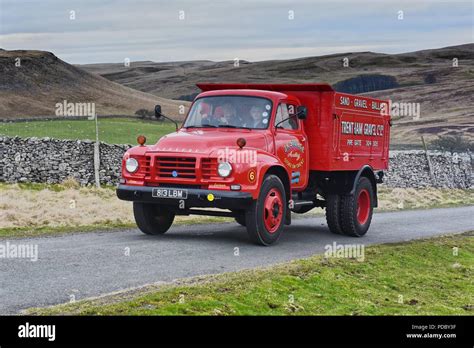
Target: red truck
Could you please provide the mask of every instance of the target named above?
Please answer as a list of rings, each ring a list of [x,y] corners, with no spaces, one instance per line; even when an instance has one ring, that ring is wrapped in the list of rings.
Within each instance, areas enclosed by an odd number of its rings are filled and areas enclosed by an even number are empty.
[[[175,132],[162,137],[156,144],[147,146],[143,136],[138,137],[139,145],[128,150],[123,156],[122,177],[116,193],[121,200],[133,201],[134,216],[139,229],[146,234],[163,234],[170,228],[176,215],[190,214],[233,217],[240,224],[246,227],[249,236],[256,244],[269,245],[278,240],[285,225],[291,224],[291,212],[302,214],[316,207],[325,208],[328,226],[332,233],[358,237],[365,235],[371,222],[373,207],[377,207],[377,183],[382,182],[383,170],[388,169],[390,120],[387,101],[335,92],[329,84],[217,84],[203,83],[196,85],[203,91],[195,99],[182,126]],[[162,117],[161,108],[158,104],[155,110],[156,117]]]

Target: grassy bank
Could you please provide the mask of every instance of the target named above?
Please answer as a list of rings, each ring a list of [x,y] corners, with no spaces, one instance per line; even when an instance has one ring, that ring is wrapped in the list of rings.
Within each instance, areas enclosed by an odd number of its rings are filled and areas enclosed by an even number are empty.
[[[110,230],[135,226],[131,203],[117,199],[114,187],[104,187],[99,189],[92,187],[79,187],[75,181],[66,181],[63,185],[27,184],[0,184],[0,237],[23,237],[59,234],[78,231],[83,232],[98,230]],[[378,211],[390,211],[406,209],[416,209],[459,206],[464,205],[474,205],[474,195],[472,190],[436,189],[409,189],[389,188],[381,186],[379,192],[379,206]],[[188,224],[233,221],[233,218],[226,218],[195,216],[180,216],[175,219],[175,224]],[[324,211],[320,209],[314,209],[310,213],[303,215],[294,214],[295,218],[303,218],[309,215],[323,215]]]
[[[84,301],[42,309],[31,309],[30,314],[51,315],[73,314],[86,315],[472,315],[474,307],[474,285],[472,281],[474,274],[474,233],[441,237],[421,241],[366,247],[364,261],[349,259],[325,258],[318,256],[259,270],[245,271],[206,277],[185,281],[181,284],[168,285],[92,300]]]
[[[10,123],[0,123],[0,135],[27,137],[48,137],[60,139],[90,139],[95,140],[95,122],[88,120],[63,120],[37,121]],[[136,137],[141,134],[146,136],[149,140],[149,143],[155,143],[161,136],[175,131],[174,125],[168,122],[157,122],[140,120],[135,118],[99,118],[99,139],[107,143],[114,144],[136,144]]]

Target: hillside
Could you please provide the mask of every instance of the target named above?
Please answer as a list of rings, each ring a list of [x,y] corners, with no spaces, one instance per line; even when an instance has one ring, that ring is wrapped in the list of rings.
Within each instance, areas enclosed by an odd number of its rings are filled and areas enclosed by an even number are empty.
[[[467,44],[458,46],[393,55],[368,52],[348,53],[283,60],[274,60],[255,62],[241,61],[239,67],[234,67],[234,61],[213,62],[209,61],[191,61],[158,63],[149,61],[139,62],[132,62],[130,67],[126,67],[122,64],[94,64],[78,66],[88,71],[92,72],[129,87],[164,97],[176,99],[197,92],[195,83],[204,81],[215,82],[223,81],[242,82],[270,81],[279,82],[327,82],[333,84],[342,84],[345,80],[364,75],[378,75],[394,77],[397,85],[425,84],[425,78],[433,76],[441,82],[455,76],[465,79],[473,76],[465,76],[466,70],[474,69],[474,44]],[[454,56],[459,59],[459,69],[452,69],[451,61]],[[349,67],[342,67],[342,61],[345,57],[349,59]],[[398,87],[388,83],[387,87]]]
[[[153,109],[155,104],[162,104],[164,112],[173,115],[178,115],[178,106],[184,102],[170,100],[132,89],[86,71],[63,61],[50,52],[40,51],[12,51],[0,50],[0,119],[28,118],[42,116],[54,116],[56,110],[55,105],[59,102],[95,103],[96,113],[100,115],[133,115],[135,111],[141,108]],[[21,66],[15,66],[16,58],[20,58]]]
[[[349,53],[284,60],[253,62],[241,61],[239,67],[234,67],[234,61],[215,62],[207,61],[198,61],[163,63],[149,62],[134,62],[127,68],[120,64],[96,64],[79,66],[88,71],[97,73],[106,78],[132,88],[168,98],[190,100],[199,90],[194,86],[198,82],[276,82],[287,83],[328,82],[334,85],[338,90],[353,93],[365,93],[382,98],[390,98],[395,102],[420,103],[421,114],[418,120],[411,118],[396,118],[392,130],[394,143],[420,145],[420,135],[431,137],[443,134],[461,134],[474,138],[474,43],[457,46],[399,54],[384,54],[369,52]],[[343,58],[349,58],[349,67],[342,67]],[[453,68],[452,59],[457,57],[459,66]]]

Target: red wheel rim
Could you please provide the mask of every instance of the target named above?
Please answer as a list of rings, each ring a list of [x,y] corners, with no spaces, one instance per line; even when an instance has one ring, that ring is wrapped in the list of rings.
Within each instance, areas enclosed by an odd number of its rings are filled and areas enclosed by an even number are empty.
[[[264,213],[263,217],[264,221],[264,225],[269,233],[274,233],[279,227],[281,223],[283,214],[283,205],[281,193],[277,189],[273,188],[268,193],[264,201]]]
[[[364,189],[359,192],[359,194],[357,202],[357,216],[358,222],[362,225],[366,223],[369,217],[370,209],[370,197],[369,192],[365,189]]]

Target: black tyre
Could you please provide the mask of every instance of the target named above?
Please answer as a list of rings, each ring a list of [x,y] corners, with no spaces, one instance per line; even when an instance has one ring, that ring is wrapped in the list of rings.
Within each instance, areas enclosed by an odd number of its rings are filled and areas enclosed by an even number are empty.
[[[341,222],[341,199],[340,195],[336,194],[329,194],[326,198],[326,218],[328,226],[331,232],[335,234],[343,235],[344,233],[342,229]]]
[[[267,175],[264,179],[257,201],[254,201],[251,207],[247,210],[245,215],[247,231],[251,240],[257,244],[266,246],[276,242],[280,238],[284,225],[287,209],[287,202],[284,187],[282,182],[276,175]]]
[[[175,215],[174,213],[159,205],[134,202],[133,204],[133,208],[135,220],[139,228],[143,233],[151,235],[155,235],[164,234],[171,226],[174,220]]]
[[[239,215],[235,217],[235,221],[242,226],[246,227],[246,221],[245,214],[241,214],[243,215]]]
[[[347,195],[342,197],[341,214],[341,224],[343,232],[348,236],[361,237],[366,234],[371,222],[373,211],[374,194],[372,185],[369,179],[365,177],[361,177],[358,181],[354,195]]]

